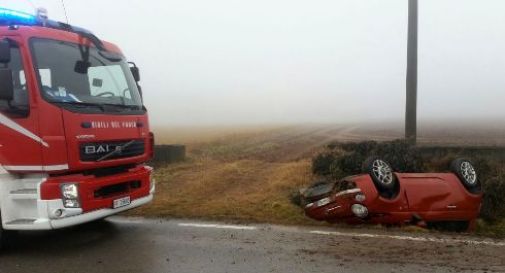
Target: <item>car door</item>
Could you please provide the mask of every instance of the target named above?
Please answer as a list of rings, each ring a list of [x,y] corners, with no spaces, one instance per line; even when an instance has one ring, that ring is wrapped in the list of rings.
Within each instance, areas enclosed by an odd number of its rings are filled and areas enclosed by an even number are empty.
[[[410,211],[416,211],[420,212],[425,211],[437,211],[446,210],[448,205],[451,190],[450,187],[443,178],[433,174],[399,174],[399,178],[405,190],[406,195]]]

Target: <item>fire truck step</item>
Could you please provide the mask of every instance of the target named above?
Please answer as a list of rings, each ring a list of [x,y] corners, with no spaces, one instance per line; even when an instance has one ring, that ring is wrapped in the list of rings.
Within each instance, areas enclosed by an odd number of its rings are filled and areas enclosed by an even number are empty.
[[[5,225],[32,225],[37,220],[35,219],[18,219],[5,223]]]
[[[12,199],[36,199],[38,198],[37,189],[32,189],[26,188],[28,189],[20,189],[9,192]]]

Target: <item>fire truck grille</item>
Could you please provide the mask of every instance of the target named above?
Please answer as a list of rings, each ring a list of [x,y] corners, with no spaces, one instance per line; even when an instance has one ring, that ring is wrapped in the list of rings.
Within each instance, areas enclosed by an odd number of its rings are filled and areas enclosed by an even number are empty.
[[[144,154],[145,150],[144,140],[127,140],[125,141],[101,142],[84,143],[80,145],[80,157],[81,161],[85,162],[96,161],[106,161],[108,160],[125,158],[137,156]]]
[[[117,184],[105,186],[95,190],[94,193],[94,197],[97,198],[106,198],[117,195],[126,193],[132,190],[140,188],[142,184],[141,181],[135,180],[137,181],[133,181],[125,182]]]

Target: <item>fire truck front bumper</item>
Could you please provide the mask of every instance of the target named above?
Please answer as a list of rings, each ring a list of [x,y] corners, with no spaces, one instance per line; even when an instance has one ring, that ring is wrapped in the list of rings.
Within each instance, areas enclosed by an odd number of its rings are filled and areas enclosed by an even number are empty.
[[[24,212],[22,219],[2,223],[5,230],[41,230],[58,229],[77,225],[99,219],[144,205],[152,201],[155,190],[155,182],[152,176],[152,168],[145,166],[139,166],[117,174],[100,177],[80,175],[72,175],[46,178],[38,184],[36,196],[32,206],[31,200],[20,200],[17,211]]]
[[[51,229],[56,229],[68,227],[77,225],[95,220],[104,218],[118,213],[138,207],[146,204],[152,201],[153,197],[152,193],[147,196],[140,198],[134,200],[128,205],[117,208],[106,208],[100,209],[85,213],[82,213],[82,209],[72,209],[75,210],[71,212],[66,209],[69,214],[75,214],[72,216],[67,216],[62,218],[56,219],[52,219],[48,222],[50,222]]]

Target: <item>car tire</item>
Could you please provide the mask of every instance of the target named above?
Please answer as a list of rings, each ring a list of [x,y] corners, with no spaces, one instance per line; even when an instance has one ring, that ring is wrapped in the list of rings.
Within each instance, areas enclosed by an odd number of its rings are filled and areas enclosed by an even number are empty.
[[[386,191],[390,192],[395,190],[397,183],[397,179],[393,172],[393,170],[389,163],[382,159],[378,157],[370,157],[365,160],[363,167],[363,171],[370,175],[375,185],[378,187],[379,191]]]
[[[450,167],[451,171],[457,176],[465,188],[472,192],[480,192],[480,184],[478,178],[477,173],[474,167],[470,161],[462,158],[459,158],[452,161]]]

